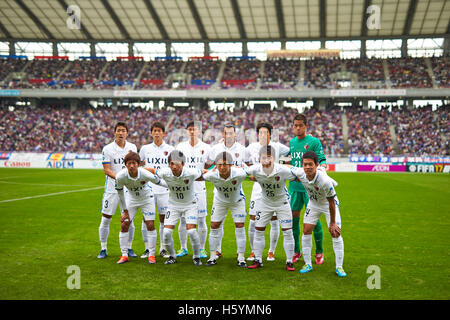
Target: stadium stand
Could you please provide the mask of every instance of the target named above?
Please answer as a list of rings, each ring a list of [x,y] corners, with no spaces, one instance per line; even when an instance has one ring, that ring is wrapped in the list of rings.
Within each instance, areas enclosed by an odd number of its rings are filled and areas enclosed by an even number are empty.
[[[225,123],[232,123],[239,132],[243,132],[247,142],[256,139],[255,131],[256,124],[263,121],[274,124],[273,140],[287,145],[292,137],[292,119],[299,111],[287,108],[260,112],[249,110],[219,111],[205,110],[146,110],[138,108],[119,107],[115,110],[105,107],[92,108],[88,107],[78,108],[75,112],[68,106],[47,105],[32,109],[19,107],[12,111],[7,108],[0,108],[0,117],[3,121],[0,126],[0,151],[29,151],[42,152],[47,151],[100,152],[102,147],[111,140],[111,129],[117,121],[125,121],[129,127],[129,140],[139,147],[149,142],[150,138],[149,128],[152,122],[159,121],[167,124],[167,140],[172,144],[180,143],[180,138],[185,139],[186,135],[176,131],[185,128],[186,124],[194,119],[201,119],[205,142],[216,144],[221,138],[220,131]],[[418,109],[370,110],[353,107],[342,109],[329,107],[321,111],[315,108],[306,109],[304,113],[308,120],[308,133],[319,138],[322,142],[325,154],[332,156],[341,156],[346,154],[342,119],[344,113],[348,120],[348,155],[395,155],[394,144],[389,131],[389,124],[394,125],[400,154],[411,155],[444,155],[450,153],[448,142],[445,137],[448,136],[450,105],[444,105],[434,112],[430,106]]]
[[[4,89],[49,88],[59,89],[84,88],[109,89],[113,88],[156,89],[170,89],[174,74],[182,73],[189,76],[180,88],[187,89],[208,89],[216,82],[223,61],[210,59],[192,59],[186,62],[179,60],[160,60],[144,61],[135,59],[127,61],[86,60],[40,59],[26,60],[22,59],[0,58],[0,83]],[[341,87],[334,77],[341,73],[353,75],[350,88],[364,89],[401,88],[433,88],[432,74],[438,87],[450,88],[449,72],[450,68],[449,57],[434,57],[430,59],[430,69],[424,58],[356,59],[328,59],[324,58],[305,60],[304,81],[301,86],[313,89],[336,89]],[[256,59],[234,59],[226,59],[220,88],[256,89],[261,80],[260,89],[293,89],[299,84],[300,60],[272,59],[263,62]],[[22,70],[25,76],[24,80],[14,81],[12,76]],[[387,63],[390,82],[386,78],[383,63]]]

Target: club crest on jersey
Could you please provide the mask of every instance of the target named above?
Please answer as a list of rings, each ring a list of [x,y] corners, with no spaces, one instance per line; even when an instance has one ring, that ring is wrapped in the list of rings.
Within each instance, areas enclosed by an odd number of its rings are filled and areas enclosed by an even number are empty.
[[[319,187],[316,186],[315,189],[317,191],[319,191]]]
[[[275,178],[276,181],[279,181],[280,179],[279,175],[278,177],[277,175]]]
[[[141,181],[141,184],[144,185],[145,185],[145,181]]]
[[[235,153],[236,158],[239,158],[239,153]]]
[[[235,180],[233,180],[232,183],[234,185],[236,185],[237,181]]]
[[[185,179],[187,180],[184,180],[185,184],[188,184],[189,183],[189,179]]]
[[[201,154],[203,155],[205,151],[203,150],[201,150]]]
[[[166,157],[168,155],[168,151],[165,151],[164,154]]]
[[[309,145],[307,143],[304,148],[305,148],[306,151],[309,147]]]

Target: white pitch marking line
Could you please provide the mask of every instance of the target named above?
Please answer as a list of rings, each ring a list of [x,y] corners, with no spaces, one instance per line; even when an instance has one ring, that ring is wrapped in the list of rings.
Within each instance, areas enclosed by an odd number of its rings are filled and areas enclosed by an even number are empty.
[[[0,203],[10,202],[24,200],[51,196],[64,194],[78,192],[88,191],[92,190],[101,189],[105,187],[103,186],[100,187],[90,188],[73,190],[47,194],[33,196],[20,198],[5,200],[1,200]]]
[[[59,187],[57,186],[70,187],[83,187],[87,185],[76,185],[58,184],[43,184],[33,183],[19,182],[1,181],[0,182],[1,183],[6,184],[10,184],[27,185],[44,186],[54,186]]]

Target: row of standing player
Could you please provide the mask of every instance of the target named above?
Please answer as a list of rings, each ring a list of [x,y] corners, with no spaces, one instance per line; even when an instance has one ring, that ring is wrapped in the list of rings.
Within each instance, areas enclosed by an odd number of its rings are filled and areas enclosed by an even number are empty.
[[[270,141],[272,130],[272,125],[265,123],[257,125],[258,141],[251,144],[246,148],[237,142],[234,126],[225,126],[223,130],[224,140],[212,148],[200,140],[200,128],[192,121],[187,127],[190,139],[178,145],[177,149],[185,153],[187,167],[201,169],[207,168],[214,164],[216,155],[225,150],[231,154],[234,166],[259,163],[259,152],[262,146],[269,145],[273,147],[274,162],[278,163],[280,155],[291,155],[291,164],[300,168],[302,161],[302,155],[306,150],[315,151],[318,155],[318,161],[322,166],[326,166],[326,160],[319,140],[306,134],[307,122],[305,116],[300,114],[294,118],[293,129],[295,136],[290,142],[289,148],[279,143]],[[124,167],[123,159],[125,154],[131,151],[136,151],[136,146],[126,141],[128,130],[123,122],[115,126],[115,141],[105,147],[103,151],[104,159],[103,163],[107,177],[103,202],[102,212],[103,216],[99,231],[102,248],[99,258],[106,257],[106,241],[108,234],[110,220],[119,202],[113,181],[109,178],[115,179],[115,173]],[[141,147],[140,154],[143,165],[158,169],[168,166],[167,156],[174,148],[164,143],[164,125],[156,123],[150,128],[154,143]],[[293,258],[294,263],[301,257],[299,241],[300,230],[299,225],[299,212],[309,202],[301,182],[291,182],[289,188],[290,201],[293,217],[293,231],[295,247]],[[206,257],[205,245],[207,236],[206,217],[206,191],[204,182],[197,181],[193,184],[198,206],[198,218],[200,245],[200,257]],[[168,192],[167,188],[152,184],[155,204],[159,212],[161,244],[160,255],[168,257],[164,241],[164,219],[167,213],[168,205]],[[252,252],[248,260],[255,260],[254,248],[255,232],[260,238],[260,233],[255,226],[261,212],[257,208],[257,203],[262,199],[261,184],[255,183],[253,189],[250,207],[249,239]],[[220,251],[223,234],[223,223],[219,221],[211,224],[210,247],[211,251],[210,260],[221,256]],[[274,260],[274,252],[279,236],[279,221],[275,214],[271,219],[271,236],[268,260]],[[314,233],[316,244],[316,263],[323,263],[322,244],[322,228],[319,220],[315,224]],[[177,254],[178,257],[188,254],[186,242],[186,222],[181,219],[179,231],[182,248]],[[144,219],[142,226],[143,239],[146,243],[146,256],[151,256],[149,244],[149,232],[155,237],[154,226],[149,226]],[[128,238],[129,247],[127,255],[135,256],[131,248],[132,241],[134,234],[134,226],[131,222]],[[216,253],[211,246],[211,238],[216,239],[217,247]],[[243,224],[236,229],[242,230]],[[304,232],[309,232],[307,227]],[[259,256],[258,261],[262,260]]]

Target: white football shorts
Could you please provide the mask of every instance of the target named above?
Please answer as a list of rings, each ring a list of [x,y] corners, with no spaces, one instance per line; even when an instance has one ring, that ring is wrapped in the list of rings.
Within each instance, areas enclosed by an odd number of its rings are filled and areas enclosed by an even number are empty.
[[[169,207],[166,213],[165,218],[164,224],[165,226],[169,225],[176,226],[178,222],[181,217],[184,217],[186,221],[186,224],[193,224],[197,225],[198,211],[198,209],[196,205],[192,205],[194,206],[181,207],[169,206]]]
[[[199,193],[195,193],[196,199],[197,197],[198,216],[199,217],[206,217],[208,213],[207,210],[206,190],[206,188],[205,187],[204,191],[203,191]]]
[[[307,208],[305,210],[304,216],[303,223],[306,224],[316,225],[321,215],[324,214],[326,218],[327,223],[328,227],[330,223],[330,215],[329,208],[321,208],[315,207],[310,205],[311,201],[308,204]],[[341,228],[341,219],[339,207],[339,202],[336,196],[334,199],[335,203],[336,213],[335,220],[337,225]]]
[[[241,199],[237,202],[233,203],[226,203],[219,201],[214,198],[213,204],[211,212],[211,222],[220,222],[224,221],[229,209],[232,215],[234,223],[244,223],[246,219],[247,212],[245,206],[245,199]]]
[[[256,206],[255,221],[255,227],[265,227],[271,220],[273,215],[277,216],[282,229],[287,229],[292,228],[292,212],[290,206],[289,201],[283,202],[275,206],[266,204],[261,198],[260,200],[256,201],[255,208]]]
[[[142,214],[145,221],[155,220],[155,215],[156,215],[155,211],[155,207],[154,202],[152,197],[152,201],[141,205],[133,206],[128,207],[128,210],[130,218],[133,221],[135,217],[138,210],[139,209],[141,209]]]
[[[162,194],[154,194],[155,201],[155,205],[157,209],[159,215],[163,215],[165,216],[168,209],[169,199],[169,192]]]

